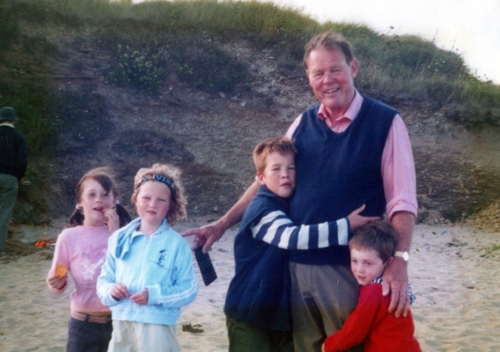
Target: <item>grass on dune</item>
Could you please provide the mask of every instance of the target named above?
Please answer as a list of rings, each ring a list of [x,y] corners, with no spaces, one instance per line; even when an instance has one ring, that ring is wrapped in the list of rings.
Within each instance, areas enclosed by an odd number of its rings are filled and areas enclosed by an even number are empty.
[[[58,54],[58,42],[50,34],[60,32],[69,32],[93,42],[97,49],[112,53],[113,60],[104,80],[110,84],[125,85],[154,95],[161,89],[166,77],[172,73],[195,88],[215,93],[219,92],[248,91],[251,75],[248,65],[205,38],[210,37],[230,38],[242,34],[256,45],[276,49],[284,66],[303,71],[301,64],[304,44],[315,34],[331,29],[342,33],[352,44],[361,68],[355,83],[360,91],[383,97],[390,102],[402,99],[424,100],[442,108],[446,117],[468,127],[500,126],[500,86],[479,80],[470,70],[457,53],[440,49],[431,42],[412,35],[398,36],[382,35],[365,26],[351,23],[319,23],[295,9],[255,1],[213,0],[201,0],[147,1],[135,4],[130,0],[4,0],[0,5],[0,65],[8,74],[0,75],[0,106],[14,106],[23,122],[19,128],[26,136],[32,151],[33,164],[50,157],[54,147],[53,136],[65,126],[73,126],[74,115],[82,112],[98,114],[106,107],[90,92],[77,92],[70,96],[52,90],[47,76],[50,70],[50,58]],[[35,214],[43,214],[43,201],[28,188],[20,193],[28,201],[20,206],[25,219],[33,219]],[[29,78],[17,68],[17,57],[25,58],[38,72]],[[37,183],[50,177],[50,168],[39,167],[36,174],[27,175]],[[27,204],[36,204],[31,209]]]

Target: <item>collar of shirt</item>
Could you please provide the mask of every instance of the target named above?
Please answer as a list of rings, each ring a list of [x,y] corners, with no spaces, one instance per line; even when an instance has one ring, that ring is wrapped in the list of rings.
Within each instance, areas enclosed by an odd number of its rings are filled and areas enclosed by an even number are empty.
[[[7,126],[13,128],[14,128],[14,125],[9,123],[1,123],[0,126]]]
[[[338,133],[345,131],[350,124],[354,121],[360,110],[363,102],[363,98],[356,89],[354,98],[350,105],[342,117],[332,120],[329,116],[324,105],[322,103],[318,111],[318,117],[327,124],[327,126],[335,132]]]

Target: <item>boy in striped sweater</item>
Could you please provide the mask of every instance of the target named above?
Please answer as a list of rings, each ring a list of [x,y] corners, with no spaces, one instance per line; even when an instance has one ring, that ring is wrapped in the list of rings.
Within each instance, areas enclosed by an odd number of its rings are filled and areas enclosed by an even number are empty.
[[[288,217],[288,200],[292,195],[296,186],[294,161],[297,151],[292,140],[278,136],[259,144],[254,150],[253,157],[257,172],[257,179],[260,184],[258,192],[246,210],[234,243],[235,267],[235,275],[230,284],[224,309],[227,324],[230,352],[293,352],[293,346],[290,316],[290,284],[288,256],[288,250],[304,250],[337,246],[346,246],[350,237],[350,231],[379,218],[371,217],[363,217],[358,214],[364,209],[364,204],[347,217],[336,221],[312,225],[295,226]]]

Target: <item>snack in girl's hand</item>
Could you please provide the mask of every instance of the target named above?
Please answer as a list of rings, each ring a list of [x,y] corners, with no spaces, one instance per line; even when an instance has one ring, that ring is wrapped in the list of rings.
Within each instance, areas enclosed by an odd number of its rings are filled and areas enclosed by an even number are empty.
[[[58,264],[53,272],[59,276],[59,278],[63,279],[67,277],[67,266],[64,264],[60,264],[59,265]]]

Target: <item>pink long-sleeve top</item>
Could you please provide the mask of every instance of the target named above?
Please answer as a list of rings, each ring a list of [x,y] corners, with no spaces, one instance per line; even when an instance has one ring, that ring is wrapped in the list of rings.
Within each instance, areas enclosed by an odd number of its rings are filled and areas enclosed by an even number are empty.
[[[75,285],[75,290],[70,294],[71,306],[71,310],[81,312],[110,312],[109,307],[103,305],[98,297],[96,293],[96,282],[105,261],[106,253],[108,244],[108,240],[111,235],[108,227],[77,226],[63,230],[57,239],[56,246],[51,268],[48,274],[49,277],[54,271],[56,266],[63,263],[67,266]],[[49,285],[49,289],[53,292],[58,293],[64,292],[67,286],[60,290],[53,289]]]
[[[386,210],[389,220],[397,212],[403,211],[411,213],[416,216],[418,205],[416,198],[416,179],[413,154],[407,129],[400,115],[398,113],[394,118],[383,152],[381,174],[383,179],[385,196],[387,201]],[[363,97],[357,91],[351,104],[342,117],[332,120],[329,116],[323,104],[321,104],[318,113],[319,118],[323,120],[332,131],[339,133],[345,131],[350,124],[355,120],[361,108],[363,101]],[[299,115],[289,128],[285,136],[292,139],[293,134],[300,123],[302,115]]]

